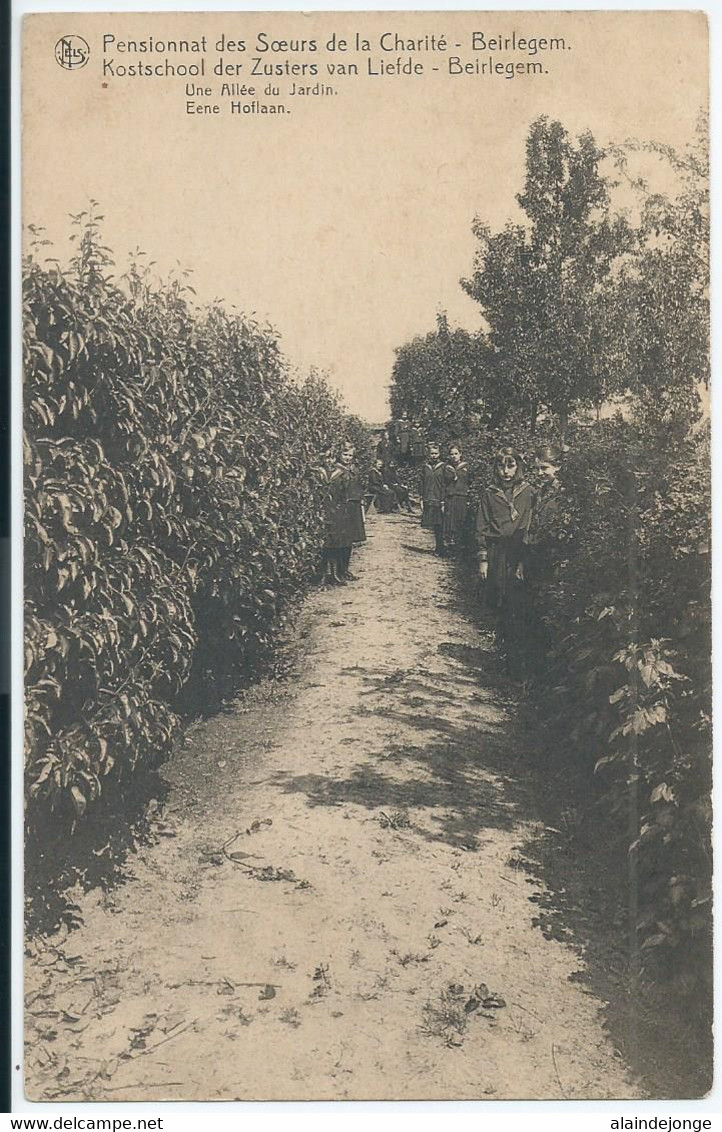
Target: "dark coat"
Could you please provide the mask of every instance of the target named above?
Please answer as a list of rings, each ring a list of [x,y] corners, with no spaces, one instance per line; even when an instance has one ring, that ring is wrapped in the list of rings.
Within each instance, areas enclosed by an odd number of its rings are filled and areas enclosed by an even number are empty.
[[[348,468],[339,464],[331,473],[331,485],[336,503],[334,516],[333,533],[335,547],[347,547],[366,540],[362,502],[364,495],[364,485],[355,467]]]
[[[414,456],[418,458],[422,456],[423,454],[425,443],[423,433],[417,426],[413,426],[410,430],[410,438],[409,436],[411,450]]]
[[[344,527],[346,490],[345,477],[345,469],[338,465],[327,473],[326,522],[326,530],[325,545],[327,549],[337,549],[344,546],[345,531]]]
[[[481,498],[476,520],[476,537],[480,561],[489,561],[486,591],[486,603],[492,608],[499,608],[507,595],[518,566],[524,561],[527,537],[531,520],[533,497],[532,488],[523,480],[507,490],[498,485],[486,488]]]
[[[446,499],[444,511],[444,535],[448,538],[457,538],[461,532],[466,518],[468,503],[469,468],[465,461],[461,461],[457,466],[450,465],[455,477],[446,486]]]
[[[561,522],[561,500],[562,492],[559,484],[549,483],[544,485],[534,494],[530,525],[527,533],[526,568],[529,581],[534,585],[552,581],[555,573],[556,566],[566,544],[566,535]]]
[[[427,463],[423,465],[421,489],[423,506],[421,521],[421,526],[425,529],[433,529],[443,524],[443,510],[447,487],[455,478],[455,473],[451,466],[440,460],[433,465]]]

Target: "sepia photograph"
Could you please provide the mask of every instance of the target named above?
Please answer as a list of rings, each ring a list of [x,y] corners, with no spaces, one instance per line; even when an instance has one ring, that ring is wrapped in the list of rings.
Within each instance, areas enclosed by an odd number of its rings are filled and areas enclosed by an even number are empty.
[[[397,1101],[655,1101],[704,1098],[713,1086],[708,23],[702,11],[234,11],[211,12],[44,12],[22,18],[22,299],[24,566],[24,1096],[28,1102]]]

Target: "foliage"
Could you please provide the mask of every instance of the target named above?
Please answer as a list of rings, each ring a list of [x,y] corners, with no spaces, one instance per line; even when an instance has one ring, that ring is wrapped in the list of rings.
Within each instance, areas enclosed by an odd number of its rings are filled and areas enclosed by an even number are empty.
[[[344,428],[344,435],[353,445],[355,449],[355,465],[362,480],[366,480],[375,460],[375,444],[371,433],[365,423],[357,415],[350,414],[345,417]]]
[[[94,211],[74,217],[76,252],[67,269],[44,255],[47,242],[37,229],[24,265],[25,475],[27,785],[30,829],[42,830],[50,813],[72,825],[100,795],[104,782],[126,783],[137,767],[156,765],[171,752],[184,713],[252,675],[272,657],[275,638],[310,576],[322,538],[322,486],[313,475],[320,451],[340,438],[346,425],[338,401],[317,375],[300,384],[290,379],[273,331],[216,304],[198,310],[184,274],[159,285],[139,254],[121,285],[112,276],[112,259],[100,236],[102,218]]]
[[[661,948],[663,961],[685,982],[691,969],[704,973],[707,963],[689,964],[694,955],[703,956],[707,950],[711,888],[709,827],[711,778],[710,741],[711,668],[710,567],[708,522],[710,501],[708,432],[682,435],[652,423],[640,412],[631,423],[618,419],[579,432],[564,468],[565,525],[570,537],[556,577],[541,596],[554,644],[540,685],[559,741],[575,743],[603,784],[610,823],[627,840],[640,903],[639,926],[644,968],[651,968],[651,952]]]
[[[472,496],[491,480],[493,451],[502,443],[515,446],[527,462],[537,442],[565,439],[556,569],[535,596],[550,647],[534,677],[536,700],[559,752],[573,752],[597,788],[596,828],[620,846],[620,869],[629,876],[631,901],[638,901],[639,965],[643,975],[673,974],[680,990],[709,975],[710,909],[711,672],[709,435],[701,410],[700,390],[708,383],[708,170],[706,122],[701,120],[696,140],[682,154],[663,144],[630,142],[609,149],[636,209],[637,221],[612,214],[612,182],[603,169],[606,156],[587,133],[573,143],[561,124],[541,118],[530,128],[524,190],[516,197],[525,217],[495,233],[478,218],[473,227],[479,243],[472,274],[462,285],[479,303],[488,328],[489,372],[499,414],[466,414],[462,442],[473,476]],[[448,396],[452,370],[445,369],[436,332],[399,349],[392,396],[421,415],[438,413]],[[661,162],[663,193],[635,172],[640,157]],[[606,410],[591,424],[582,410],[603,405]],[[610,418],[612,396],[622,409]]]
[[[411,419],[419,420],[426,434],[445,440],[468,433],[471,422],[496,414],[499,384],[494,380],[493,353],[483,334],[474,335],[459,327],[451,327],[445,314],[439,313],[436,330],[424,336],[419,336],[397,349],[392,375],[391,405],[394,418],[406,411]]]
[[[497,234],[478,218],[473,228],[479,244],[472,277],[461,282],[468,294],[480,303],[494,349],[500,355],[504,384],[512,401],[528,406],[533,419],[539,406],[549,407],[565,421],[575,405],[599,405],[616,387],[616,372],[599,346],[614,319],[614,263],[631,243],[627,221],[610,213],[609,182],[599,169],[605,155],[588,132],[573,143],[561,123],[542,117],[533,123],[528,136],[525,187],[516,198],[525,215],[524,224],[509,224]]]
[[[694,413],[698,406],[697,387],[709,383],[709,179],[708,124],[706,116],[701,114],[694,140],[682,154],[661,143],[628,143],[615,149],[618,168],[642,201],[640,223],[633,252],[626,260],[617,286],[624,299],[624,323],[626,385],[638,392],[644,391],[676,406],[678,411]],[[677,192],[673,196],[651,189],[647,180],[631,172],[635,160],[641,154],[652,154],[675,181]]]

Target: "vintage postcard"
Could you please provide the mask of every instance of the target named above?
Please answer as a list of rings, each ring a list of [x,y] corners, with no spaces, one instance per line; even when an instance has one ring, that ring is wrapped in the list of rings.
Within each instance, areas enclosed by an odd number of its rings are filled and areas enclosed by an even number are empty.
[[[26,785],[25,1094],[31,1101],[660,1099],[703,1097],[712,1086],[707,19],[697,11],[35,13],[22,21],[22,125]]]

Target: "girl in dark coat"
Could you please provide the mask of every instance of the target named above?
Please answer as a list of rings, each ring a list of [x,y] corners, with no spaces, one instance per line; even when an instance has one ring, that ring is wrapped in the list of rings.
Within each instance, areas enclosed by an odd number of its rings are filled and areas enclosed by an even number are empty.
[[[342,450],[340,464],[343,495],[343,502],[339,512],[340,524],[339,536],[338,567],[339,576],[342,580],[354,581],[358,578],[350,572],[349,565],[354,544],[365,542],[366,538],[363,509],[364,485],[354,464],[355,448],[348,443]]]
[[[520,636],[525,615],[524,564],[527,537],[531,519],[533,495],[531,486],[524,480],[522,459],[513,447],[504,447],[497,452],[494,459],[495,483],[486,488],[481,498],[476,521],[476,536],[479,558],[479,575],[485,582],[485,605],[498,612],[497,639],[505,648],[510,666],[516,663],[520,649]]]
[[[534,495],[531,519],[527,539],[526,572],[530,584],[535,587],[553,580],[556,566],[565,538],[565,532],[561,529],[560,514],[561,489],[558,477],[561,465],[561,450],[552,444],[536,449],[535,464],[540,484]]]
[[[417,421],[412,421],[410,429],[410,444],[411,460],[413,464],[417,466],[423,462],[424,450],[424,441],[422,429]]]
[[[447,543],[458,545],[465,522],[468,505],[468,494],[469,472],[468,464],[463,460],[460,445],[452,445],[449,450],[450,465],[456,477],[448,483],[446,489],[446,500],[444,510],[444,536]]]
[[[428,447],[428,461],[423,465],[421,488],[423,506],[421,521],[422,528],[434,531],[435,539],[435,553],[442,556],[445,552],[444,537],[444,503],[448,486],[456,478],[454,470],[446,463],[440,459],[440,449],[438,444],[431,442]]]
[[[324,581],[325,585],[336,585],[343,584],[339,563],[342,545],[345,535],[345,503],[346,489],[344,468],[339,461],[330,460],[326,465],[324,471],[326,490],[324,513],[325,519],[325,536],[323,554],[323,560],[325,568]]]
[[[411,452],[411,426],[409,421],[407,412],[404,411],[399,422],[397,424],[396,433],[398,445],[398,452],[400,462],[404,463],[408,462]]]

